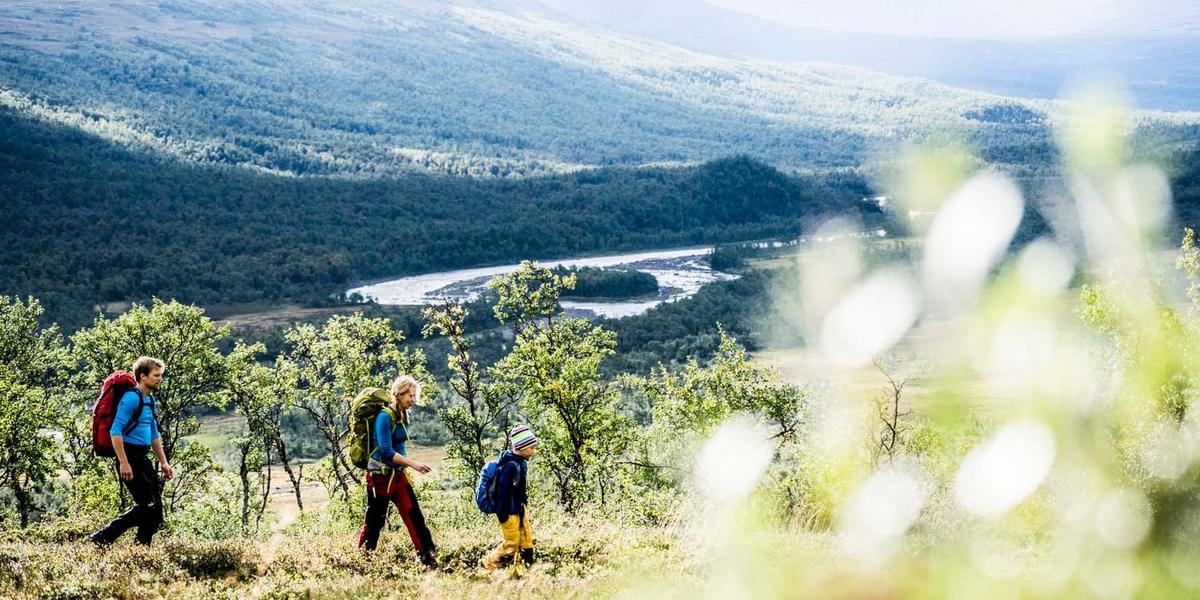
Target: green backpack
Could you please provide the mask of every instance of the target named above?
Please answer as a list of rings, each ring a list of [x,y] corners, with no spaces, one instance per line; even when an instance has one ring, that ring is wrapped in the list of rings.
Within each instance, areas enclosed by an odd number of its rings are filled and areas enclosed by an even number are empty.
[[[374,449],[370,444],[373,425],[375,417],[382,411],[386,410],[392,418],[392,428],[397,427],[397,419],[390,407],[391,399],[388,392],[380,388],[365,388],[351,401],[350,414],[350,432],[349,455],[352,462],[356,467],[366,469]]]

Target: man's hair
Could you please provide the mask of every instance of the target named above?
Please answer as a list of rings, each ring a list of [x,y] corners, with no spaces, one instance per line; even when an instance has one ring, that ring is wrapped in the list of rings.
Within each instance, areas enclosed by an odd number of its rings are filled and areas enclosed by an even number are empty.
[[[134,361],[132,369],[135,380],[139,382],[143,376],[150,374],[153,370],[158,369],[165,368],[165,363],[159,359],[147,356],[142,356]]]

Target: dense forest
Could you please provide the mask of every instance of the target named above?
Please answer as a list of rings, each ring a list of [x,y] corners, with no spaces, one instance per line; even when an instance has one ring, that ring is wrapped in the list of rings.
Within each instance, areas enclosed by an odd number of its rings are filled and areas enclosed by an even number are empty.
[[[623,299],[655,295],[659,289],[658,283],[655,277],[648,273],[631,269],[583,267],[570,269],[559,267],[552,270],[559,276],[575,275],[576,280],[574,289],[564,291],[563,298],[610,299]]]
[[[163,297],[206,305],[286,299],[318,304],[331,302],[348,282],[521,259],[795,235],[810,220],[829,213],[859,212],[859,199],[870,191],[863,179],[853,174],[791,177],[751,158],[736,157],[687,168],[602,169],[520,181],[417,175],[385,181],[279,177],[236,168],[204,167],[124,149],[70,127],[39,123],[0,109],[0,191],[8,217],[0,230],[0,261],[14,267],[0,273],[0,290],[40,297],[49,317],[70,330],[89,323],[96,304]]]
[[[313,305],[332,304],[349,282],[512,260],[795,235],[824,215],[847,213],[877,224],[886,217],[858,200],[873,191],[865,178],[852,172],[804,176],[788,175],[748,157],[724,159],[693,167],[606,168],[537,178],[507,180],[413,174],[389,180],[283,177],[235,167],[214,167],[127,149],[72,127],[32,120],[0,108],[0,192],[8,218],[0,226],[0,261],[13,267],[0,271],[0,290],[41,298],[49,316],[70,331],[90,323],[98,305],[161,297],[214,306],[245,302],[288,300]],[[1173,154],[1168,161],[1179,224],[1196,226],[1200,217],[1200,149]],[[1031,239],[1046,227],[1033,207],[1017,239]],[[735,267],[739,261],[733,256],[717,256],[720,268]]]
[[[1171,184],[1177,220],[1181,227],[1189,227],[1193,229],[1200,229],[1200,147],[1195,147],[1187,151],[1178,153],[1169,164],[1168,175],[1171,179]]]
[[[1052,141],[1056,105],[970,93],[927,82],[820,65],[778,66],[708,58],[489,12],[403,4],[382,16],[375,5],[339,12],[316,6],[260,4],[248,6],[137,2],[118,6],[14,7],[0,22],[0,197],[7,216],[0,232],[0,292],[37,295],[50,317],[69,331],[88,324],[98,309],[157,296],[212,306],[259,301],[329,305],[350,282],[532,258],[794,236],[819,215],[840,214],[875,220],[858,201],[881,179],[871,157],[887,165],[901,143],[956,138],[983,161],[1018,177],[1033,198],[1054,187],[1060,159]],[[1200,127],[1185,115],[1138,113],[1130,117],[1134,152],[1162,159],[1195,142]],[[1190,207],[1197,161],[1193,153],[1179,162],[1177,197],[1184,223],[1196,222]],[[1033,209],[1017,240],[1026,242],[1047,227]],[[272,33],[249,34],[270,24]]]

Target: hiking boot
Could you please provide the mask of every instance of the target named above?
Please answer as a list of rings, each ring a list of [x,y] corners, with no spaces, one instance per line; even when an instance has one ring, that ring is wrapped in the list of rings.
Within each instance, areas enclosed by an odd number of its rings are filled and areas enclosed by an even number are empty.
[[[493,562],[490,558],[490,555],[486,555],[480,559],[479,564],[480,566],[490,572],[493,572],[497,569],[505,569],[511,566],[513,563],[514,558],[512,554],[502,555],[498,560]]]
[[[520,557],[522,562],[525,567],[530,567],[534,564],[535,560],[535,554],[533,548],[527,548],[520,551]]]
[[[439,566],[436,556],[432,550],[426,550],[418,554],[419,561],[426,567],[426,570],[437,570]]]

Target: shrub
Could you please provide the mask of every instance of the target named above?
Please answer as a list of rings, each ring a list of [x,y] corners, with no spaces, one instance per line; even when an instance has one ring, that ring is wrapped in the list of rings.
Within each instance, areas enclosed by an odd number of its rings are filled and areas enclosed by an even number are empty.
[[[162,545],[162,554],[185,571],[190,577],[211,579],[232,576],[240,580],[246,580],[261,569],[261,557],[256,547],[241,540],[209,541],[187,541],[172,539]]]

